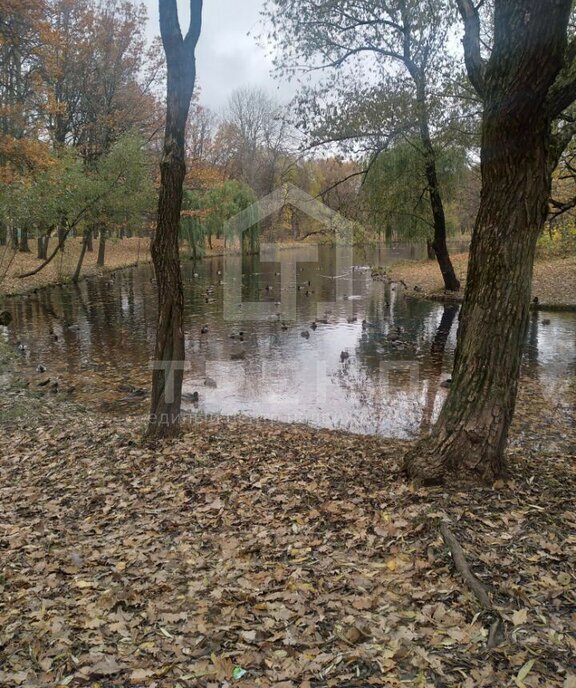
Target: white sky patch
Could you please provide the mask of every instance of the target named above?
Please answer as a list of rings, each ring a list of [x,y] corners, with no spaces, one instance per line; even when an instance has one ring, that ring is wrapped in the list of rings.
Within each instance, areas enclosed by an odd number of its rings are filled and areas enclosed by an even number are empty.
[[[270,74],[273,68],[272,62],[264,47],[259,45],[255,36],[261,33],[260,12],[264,4],[263,0],[204,0],[203,29],[197,51],[197,82],[200,89],[200,103],[218,112],[225,106],[231,93],[237,88],[256,86],[262,88],[282,103],[288,102],[294,94],[294,86],[286,82],[276,81]],[[147,36],[150,41],[159,34],[158,0],[143,0],[149,15]],[[180,23],[184,33],[187,29],[189,17],[189,3],[185,0],[178,0]]]

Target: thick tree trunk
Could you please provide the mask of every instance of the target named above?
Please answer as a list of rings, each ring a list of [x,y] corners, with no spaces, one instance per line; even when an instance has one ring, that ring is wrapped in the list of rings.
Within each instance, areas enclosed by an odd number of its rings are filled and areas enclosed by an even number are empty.
[[[410,477],[424,483],[439,483],[447,479],[489,483],[505,473],[505,449],[509,427],[514,413],[522,350],[528,324],[533,263],[537,239],[545,221],[551,181],[549,154],[551,123],[545,98],[560,68],[566,39],[569,1],[551,11],[534,0],[527,3],[513,0],[496,6],[496,42],[485,76],[482,139],[482,190],[480,207],[473,234],[466,290],[461,316],[453,379],[448,396],[432,435],[419,443],[405,458],[405,467]]]
[[[107,233],[106,228],[102,225],[100,227],[98,248],[97,265],[103,267],[105,264],[106,235]]]
[[[176,3],[171,0],[160,0],[160,22],[162,38],[167,60],[167,106],[163,155],[160,166],[161,176],[157,223],[151,249],[158,291],[158,312],[150,413],[147,436],[152,439],[174,435],[179,431],[182,388],[185,354],[183,323],[184,300],[179,251],[180,218],[185,174],[185,128],[195,81],[195,49],[200,33],[202,5],[201,0],[190,0],[190,27],[185,39],[182,38],[178,21]]]

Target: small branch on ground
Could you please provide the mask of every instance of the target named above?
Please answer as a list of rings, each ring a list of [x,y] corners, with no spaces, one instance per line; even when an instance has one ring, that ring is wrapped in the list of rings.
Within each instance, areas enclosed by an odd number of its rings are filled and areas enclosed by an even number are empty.
[[[490,649],[499,645],[504,642],[505,638],[504,629],[504,624],[500,615],[494,608],[487,590],[478,578],[472,573],[466,559],[463,549],[446,523],[442,523],[440,527],[440,532],[445,543],[451,553],[454,564],[457,570],[482,606],[496,617],[490,628],[487,641],[487,647]]]
[[[448,527],[446,523],[442,523],[440,527],[440,532],[444,541],[451,553],[456,568],[483,607],[489,610],[493,609],[490,598],[486,589],[476,576],[472,573],[465,558],[464,551],[454,535]]]

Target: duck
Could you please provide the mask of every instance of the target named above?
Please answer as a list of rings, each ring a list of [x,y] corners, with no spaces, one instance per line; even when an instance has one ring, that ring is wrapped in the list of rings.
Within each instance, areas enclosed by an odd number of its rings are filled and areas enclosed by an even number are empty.
[[[287,331],[288,329],[288,325],[284,322],[281,323],[281,328],[283,331]]]
[[[340,355],[340,361],[343,363],[350,358],[350,354],[346,351],[342,351]]]
[[[550,319],[543,319],[541,322],[542,325],[545,326],[552,324]]]
[[[216,381],[211,378],[207,377],[204,381],[204,386],[211,388],[217,388],[217,384]]]
[[[313,321],[310,326],[310,327],[312,330],[316,330],[318,326],[316,322],[317,321]]]
[[[41,373],[45,373],[47,369],[46,368],[44,365],[40,364],[36,367],[36,372]]]
[[[184,393],[181,398],[185,401],[187,401],[191,402],[195,404],[199,402],[199,393],[196,391],[192,393]]]
[[[300,333],[301,338],[302,337],[308,339],[310,338],[310,332],[307,330],[305,330]]]
[[[207,334],[209,331],[209,329],[207,325],[203,325],[200,332],[202,333],[200,334]]]

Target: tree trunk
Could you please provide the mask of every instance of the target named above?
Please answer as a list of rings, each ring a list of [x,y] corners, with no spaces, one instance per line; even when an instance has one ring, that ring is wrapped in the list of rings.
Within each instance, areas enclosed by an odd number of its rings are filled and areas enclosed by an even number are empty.
[[[85,237],[84,237],[86,244],[86,251],[90,252],[91,254],[94,250],[93,243],[93,228],[91,224],[90,226],[85,229]]]
[[[48,236],[38,236],[37,241],[37,258],[40,260],[44,260],[47,258],[48,240]]]
[[[72,282],[76,284],[79,280],[84,259],[87,250],[89,238],[91,235],[91,231],[89,227],[84,229],[84,233],[80,255],[77,264],[72,280]]]
[[[482,189],[480,207],[473,234],[467,283],[461,316],[452,385],[438,421],[430,437],[420,442],[404,459],[408,475],[422,483],[440,483],[446,479],[488,483],[505,473],[505,445],[514,411],[523,345],[527,329],[530,306],[532,272],[536,243],[545,221],[551,182],[549,155],[551,119],[545,98],[562,65],[570,1],[563,0],[552,9],[536,0],[509,0],[495,4],[495,44],[485,72],[475,76],[483,79],[484,111],[482,130]]]
[[[105,264],[106,235],[107,233],[106,228],[102,225],[100,226],[99,237],[97,264],[99,267],[103,267]]]
[[[10,226],[10,238],[12,249],[15,252],[19,250],[19,242],[18,231],[16,227],[12,226],[11,228]]]
[[[433,242],[429,240],[427,240],[427,256],[429,260],[435,260],[436,258],[436,254],[433,247]]]
[[[2,222],[0,220],[0,246],[5,246],[7,242],[7,230],[6,225]]]
[[[438,263],[443,278],[445,290],[458,292],[460,288],[460,283],[455,273],[450,257],[447,244],[445,212],[438,180],[436,164],[436,153],[430,134],[428,110],[426,100],[425,86],[422,77],[417,80],[417,102],[421,143],[423,148],[425,173],[427,183],[434,228],[434,238],[431,245]]]
[[[195,81],[195,49],[200,34],[202,5],[201,0],[190,0],[190,28],[184,40],[180,32],[176,2],[172,0],[160,0],[160,28],[167,61],[167,101],[164,146],[160,168],[161,176],[157,223],[151,249],[158,291],[158,312],[150,413],[147,437],[156,438],[174,435],[179,431],[182,386],[185,354],[183,323],[184,302],[179,251],[179,230],[185,172],[185,128]]]
[[[19,251],[25,253],[31,253],[28,238],[28,228],[24,226],[21,230],[20,235],[19,247]]]
[[[63,214],[59,219],[58,226],[58,240],[61,252],[65,252],[65,243],[67,235],[67,222],[66,218]]]

